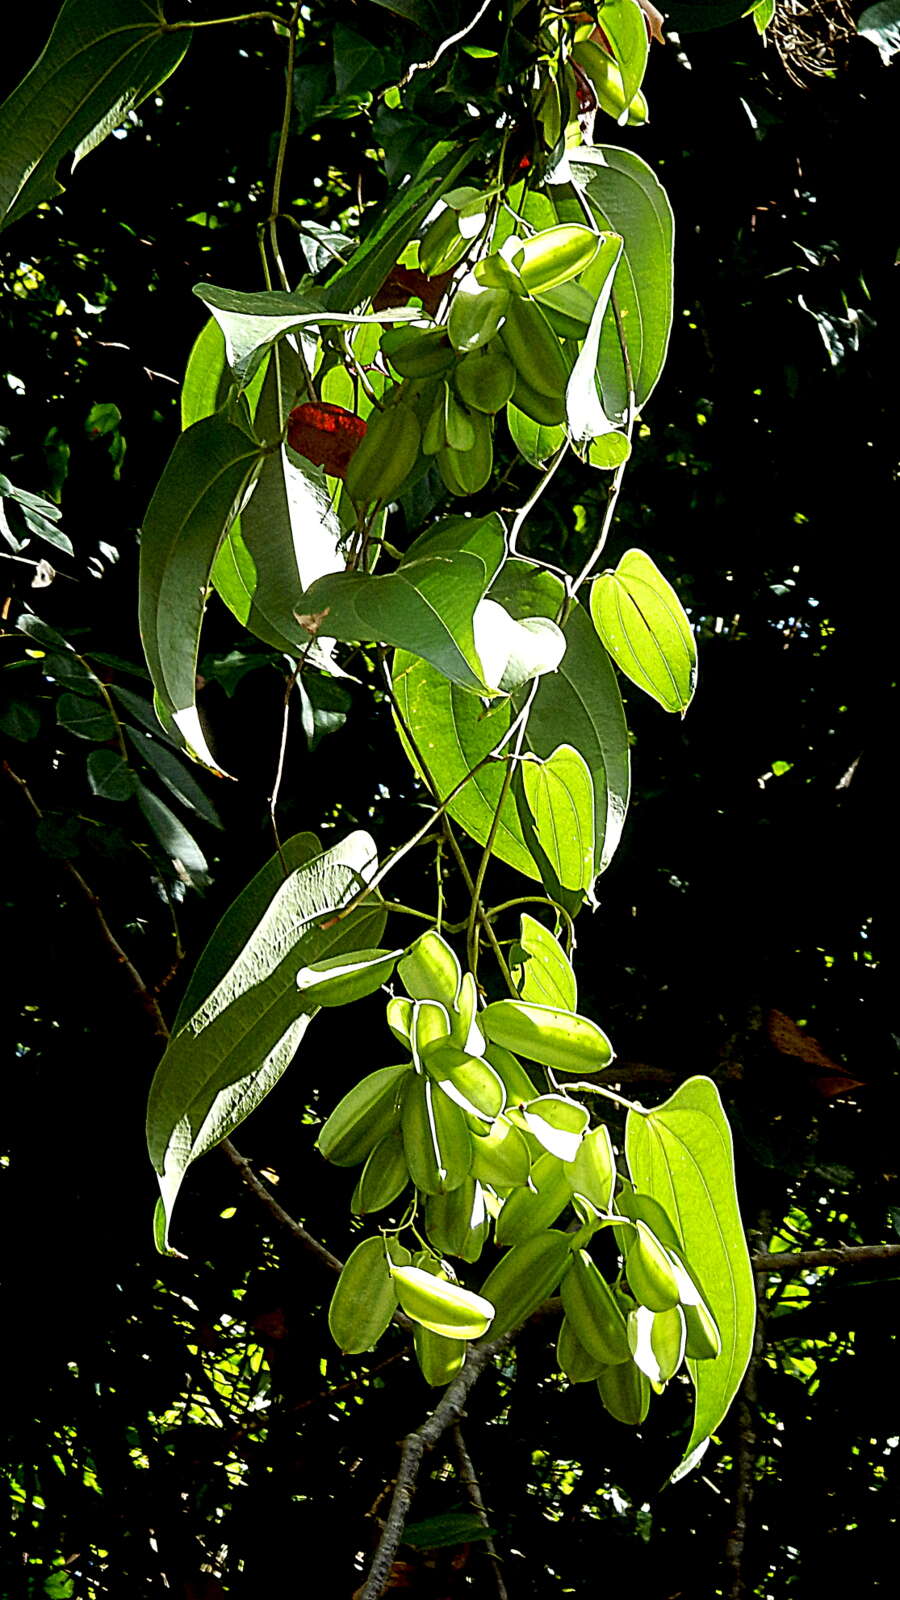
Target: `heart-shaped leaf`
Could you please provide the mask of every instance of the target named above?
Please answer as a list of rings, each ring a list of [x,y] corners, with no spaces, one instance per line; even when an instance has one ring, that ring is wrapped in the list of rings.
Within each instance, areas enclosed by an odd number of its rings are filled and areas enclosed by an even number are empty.
[[[692,629],[675,592],[646,553],[633,548],[624,554],[615,570],[599,575],[590,591],[590,612],[599,636],[623,673],[671,713],[685,712],[696,688],[697,654]]]

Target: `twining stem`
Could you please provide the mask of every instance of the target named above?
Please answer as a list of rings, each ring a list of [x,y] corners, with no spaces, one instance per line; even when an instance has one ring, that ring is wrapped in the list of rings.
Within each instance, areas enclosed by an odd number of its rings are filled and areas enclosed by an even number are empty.
[[[161,31],[165,33],[180,31],[188,31],[249,21],[264,20],[273,22],[282,27],[287,26],[284,17],[272,12],[264,11],[257,11],[218,18],[202,20],[185,20],[161,23]]]
[[[545,906],[553,911],[565,922],[567,954],[570,961],[576,944],[574,921],[568,910],[558,902],[547,896],[527,895],[514,897],[486,910],[485,915],[490,922],[506,911],[521,905],[531,904]]]
[[[492,854],[493,846],[500,824],[502,813],[509,794],[514,772],[514,763],[520,759],[529,715],[540,680],[535,678],[531,683],[526,701],[517,719],[518,729],[514,751],[506,759],[506,765],[500,791],[475,878],[467,929],[467,951],[470,970],[476,974],[478,957],[476,924],[481,904],[481,894],[484,880]]]

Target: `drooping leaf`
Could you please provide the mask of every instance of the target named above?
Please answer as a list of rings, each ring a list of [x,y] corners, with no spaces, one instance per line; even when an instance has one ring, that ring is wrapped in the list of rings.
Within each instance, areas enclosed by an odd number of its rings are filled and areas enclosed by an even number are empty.
[[[634,152],[610,146],[581,147],[569,155],[573,182],[580,188],[599,228],[622,235],[624,243],[613,290],[629,359],[637,407],[643,406],[656,385],[665,361],[673,312],[673,217],[667,195],[650,167]],[[608,307],[599,344],[597,374],[605,411],[610,416],[625,416],[628,403],[628,386],[613,309]],[[556,205],[561,217],[582,216],[581,207],[574,195],[567,199],[563,189]]]
[[[386,912],[377,905],[360,907],[338,922],[336,915],[372,875],[376,864],[374,841],[365,833],[357,832],[294,870],[279,884],[236,958],[198,1007],[173,1034],[151,1086],[147,1117],[148,1148],[158,1177],[169,1226],[175,1200],[189,1163],[229,1135],[266,1095],[289,1064],[316,1009],[296,988],[300,968],[348,949],[361,949],[378,941]],[[249,904],[258,904],[270,873],[262,885],[257,877],[231,926],[232,935],[243,925]]]
[[[615,570],[600,575],[591,587],[590,612],[600,638],[624,674],[670,712],[685,712],[696,688],[697,654],[692,629],[675,592],[646,553],[633,548],[624,554]]]
[[[586,890],[592,885],[594,874],[594,818],[593,785],[587,764],[577,750],[568,745],[560,745],[544,760],[525,760],[521,767],[524,791],[539,842],[563,888],[574,890]]]
[[[194,887],[202,887],[209,883],[208,866],[206,859],[196,840],[165,803],[138,781],[135,790],[139,805],[157,840],[163,851],[172,862],[178,874],[187,885]]]
[[[629,1111],[626,1124],[626,1152],[629,1170],[636,1189],[658,1201],[671,1218],[684,1245],[687,1266],[718,1326],[723,1348],[714,1360],[687,1361],[695,1389],[695,1412],[692,1432],[676,1477],[690,1470],[723,1420],[740,1385],[752,1350],[756,1306],[753,1276],[737,1200],[731,1134],[715,1084],[704,1077],[688,1079],[663,1105],[650,1112]]]
[[[148,666],[169,732],[176,730],[185,749],[215,770],[219,769],[206,743],[196,710],[195,693],[199,639],[211,571],[218,549],[261,463],[262,455],[254,439],[220,413],[197,421],[180,436],[148,508],[142,530],[140,584],[140,626]]]
[[[279,888],[289,874],[322,854],[321,844],[314,834],[305,832],[294,835],[282,843],[281,852],[273,855],[260,869],[232,903],[220,919],[193,969],[172,1026],[173,1037],[203,1004],[234,964]]]
[[[460,154],[456,144],[438,142],[408,183],[404,185],[390,204],[381,211],[379,218],[348,262],[335,272],[324,288],[323,298],[330,311],[351,310],[369,302],[382,284],[408,242],[416,236],[426,217],[442,194],[453,186],[469,165],[476,160],[479,152],[477,143],[473,143]]]
[[[328,309],[319,294],[293,294],[278,290],[244,293],[201,282],[194,287],[194,292],[212,312],[224,335],[227,360],[238,386],[243,388],[249,384],[270,346],[286,334],[296,330],[326,326],[355,326],[413,319],[422,314],[409,308],[394,308],[389,311],[363,314]]]
[[[172,73],[183,58],[191,38],[191,30],[165,31],[158,7],[147,0],[65,0],[43,54],[0,109],[0,228],[63,192],[55,171],[64,157],[74,151],[75,163],[96,146]]]
[[[218,828],[222,827],[221,819],[186,763],[170,749],[147,734],[135,731],[126,726],[124,731],[132,746],[178,800],[195,812],[206,822]]]
[[[559,942],[549,930],[533,916],[523,912],[520,917],[520,931],[518,945],[513,947],[510,958],[510,964],[522,999],[540,1005],[547,1005],[573,1011],[577,1010],[577,985],[574,971]]]

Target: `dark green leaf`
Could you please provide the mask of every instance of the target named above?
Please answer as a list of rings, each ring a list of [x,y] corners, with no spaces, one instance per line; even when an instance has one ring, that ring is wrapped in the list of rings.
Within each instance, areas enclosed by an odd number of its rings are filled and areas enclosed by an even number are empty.
[[[205,857],[193,837],[166,805],[154,794],[138,782],[136,790],[139,805],[163,851],[171,860],[179,878],[190,887],[203,887],[210,882]]]
[[[147,734],[138,732],[126,727],[125,732],[133,748],[162,781],[174,796],[209,824],[221,828],[222,824],[217,812],[185,762],[170,749]]]
[[[450,1547],[486,1539],[492,1536],[497,1531],[488,1527],[473,1513],[458,1512],[441,1515],[407,1524],[404,1530],[403,1542],[416,1550],[426,1550]]]
[[[147,661],[162,711],[186,748],[200,760],[218,771],[199,722],[195,701],[196,672],[199,638],[211,572],[219,546],[263,459],[255,441],[220,414],[200,420],[180,435],[145,516],[141,542],[140,625]]]
[[[75,165],[173,72],[183,58],[191,38],[190,30],[164,33],[158,9],[147,0],[65,0],[43,54],[0,109],[0,226],[5,226],[63,190],[55,175],[61,159],[73,152]]]
[[[99,681],[86,662],[67,648],[64,652],[49,653],[42,663],[45,676],[52,681],[76,693],[87,697],[98,698],[102,694]]]
[[[376,865],[375,847],[368,835],[360,832],[294,870],[279,883],[242,948],[202,1003],[174,1032],[151,1087],[147,1119],[148,1145],[169,1219],[183,1176],[192,1161],[226,1137],[271,1089],[291,1060],[314,1010],[297,990],[296,973],[309,962],[376,943],[386,914],[378,905],[364,905],[340,922],[334,915],[372,874]],[[229,932],[236,933],[250,904],[246,890]],[[259,902],[262,874],[251,884],[252,898]]]
[[[90,700],[80,695],[65,693],[57,701],[57,719],[59,724],[77,737],[98,742],[103,742],[115,736],[115,722],[105,703]]]
[[[114,801],[125,801],[134,794],[136,786],[135,776],[128,764],[118,752],[106,749],[91,751],[87,759],[88,780],[92,792],[99,798]]]
[[[24,701],[12,700],[6,702],[0,710],[0,729],[9,736],[21,742],[27,742],[36,736],[40,730],[40,715],[36,707]]]

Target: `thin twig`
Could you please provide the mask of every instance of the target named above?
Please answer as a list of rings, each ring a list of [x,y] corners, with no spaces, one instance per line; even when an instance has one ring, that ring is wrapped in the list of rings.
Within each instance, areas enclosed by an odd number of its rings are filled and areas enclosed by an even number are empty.
[[[452,1427],[452,1443],[458,1466],[458,1475],[475,1514],[486,1532],[482,1544],[494,1575],[494,1584],[498,1600],[509,1600],[503,1577],[502,1565],[491,1535],[489,1519],[474,1466],[468,1452],[459,1422]]]
[[[168,1038],[168,1029],[156,998],[118,941],[107,923],[100,901],[88,883],[70,861],[64,860],[61,865],[91,908],[103,939],[117,963],[122,969],[144,1009],[154,1022],[154,1030],[158,1037]],[[33,797],[26,782],[4,760],[3,769],[17,786],[37,818],[43,821],[43,812]]]
[[[765,1325],[769,1307],[766,1298],[764,1273],[756,1272],[755,1279],[757,1313],[752,1352],[739,1394],[736,1412],[737,1435],[734,1452],[734,1469],[736,1484],[733,1505],[733,1523],[725,1545],[725,1563],[731,1574],[727,1600],[742,1600],[746,1593],[744,1558],[754,1486],[756,1451],[755,1413],[757,1406],[757,1373],[764,1353],[766,1332]],[[761,1218],[762,1229],[755,1237],[764,1238],[770,1230],[768,1219]]]
[[[332,1272],[341,1273],[343,1263],[312,1235],[283,1208],[269,1189],[255,1173],[249,1161],[227,1137],[221,1144],[221,1148],[226,1156],[239,1173],[246,1186],[277,1221],[307,1250],[318,1257]]]

